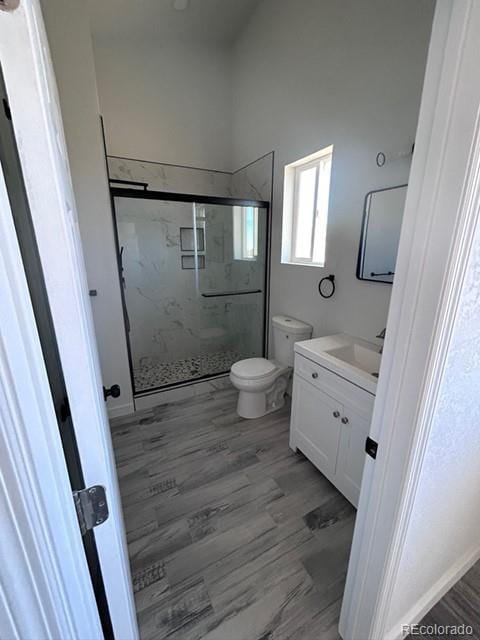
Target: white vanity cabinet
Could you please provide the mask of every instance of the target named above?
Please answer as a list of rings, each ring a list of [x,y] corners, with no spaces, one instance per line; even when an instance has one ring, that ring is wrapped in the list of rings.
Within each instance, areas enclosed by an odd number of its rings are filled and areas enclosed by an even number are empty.
[[[290,447],[295,450],[299,449],[343,494],[354,506],[358,505],[359,495],[365,457],[365,443],[369,430],[375,396],[362,388],[304,356],[296,352],[295,359],[290,437]]]

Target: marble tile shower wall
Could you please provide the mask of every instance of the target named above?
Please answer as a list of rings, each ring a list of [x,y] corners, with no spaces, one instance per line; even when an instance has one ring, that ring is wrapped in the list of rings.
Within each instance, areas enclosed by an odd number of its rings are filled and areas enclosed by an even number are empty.
[[[273,159],[273,153],[269,153],[243,168],[233,173],[231,187],[233,196],[237,198],[250,198],[271,202]]]
[[[150,190],[223,197],[248,198],[267,201],[271,201],[273,153],[269,153],[246,166],[232,173],[178,166],[109,156],[108,161],[109,177],[113,179],[126,180],[147,183]]]
[[[134,369],[200,355],[225,351],[237,351],[244,357],[261,354],[263,337],[263,295],[245,295],[234,297],[204,298],[200,293],[255,288],[264,289],[265,255],[255,262],[233,260],[233,222],[231,210],[212,205],[197,207],[198,224],[205,227],[205,268],[198,271],[181,269],[180,227],[193,227],[193,204],[136,199],[116,198],[116,212],[120,245],[124,247],[122,256],[125,280],[125,294],[130,326],[130,338]],[[270,155],[233,174],[178,167],[156,163],[110,157],[108,161],[110,178],[148,183],[148,189],[210,196],[237,197],[270,200],[272,167]],[[265,214],[261,214],[259,247],[265,247]]]
[[[147,183],[150,190],[157,191],[164,191],[209,196],[232,197],[232,174],[227,172],[214,171],[136,160],[114,157],[109,156],[108,161],[109,179],[116,179]]]

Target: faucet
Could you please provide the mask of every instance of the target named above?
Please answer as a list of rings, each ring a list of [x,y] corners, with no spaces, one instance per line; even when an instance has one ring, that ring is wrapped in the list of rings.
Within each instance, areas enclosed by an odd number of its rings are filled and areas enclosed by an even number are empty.
[[[386,332],[386,328],[384,328],[376,337],[376,338],[384,340],[385,338]],[[379,353],[382,354],[383,352],[383,345],[382,345],[379,350]]]

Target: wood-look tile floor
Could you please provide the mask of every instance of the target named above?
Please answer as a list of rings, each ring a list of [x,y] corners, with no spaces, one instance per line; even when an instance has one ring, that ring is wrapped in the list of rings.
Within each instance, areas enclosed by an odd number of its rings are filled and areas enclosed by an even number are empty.
[[[356,511],[308,460],[288,449],[289,406],[256,421],[240,419],[235,410],[237,393],[231,388],[137,413],[111,422],[122,497],[138,617],[142,640],[173,638],[177,640],[331,640],[339,639],[337,628]]]
[[[472,627],[473,633],[462,635],[443,634],[443,637],[451,638],[455,637],[458,640],[478,640],[480,636],[480,560],[468,571],[428,613],[419,624],[420,627],[436,626],[455,626],[468,625]],[[416,638],[420,640],[432,640],[432,634],[428,635],[416,632],[415,636],[409,636],[409,640]]]

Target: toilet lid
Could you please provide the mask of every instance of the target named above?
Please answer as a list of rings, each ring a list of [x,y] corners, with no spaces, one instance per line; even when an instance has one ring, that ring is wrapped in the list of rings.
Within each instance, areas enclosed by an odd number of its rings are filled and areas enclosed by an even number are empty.
[[[275,364],[264,358],[251,358],[236,362],[232,365],[231,370],[232,373],[240,378],[249,379],[256,379],[264,377],[273,372],[276,368]]]

